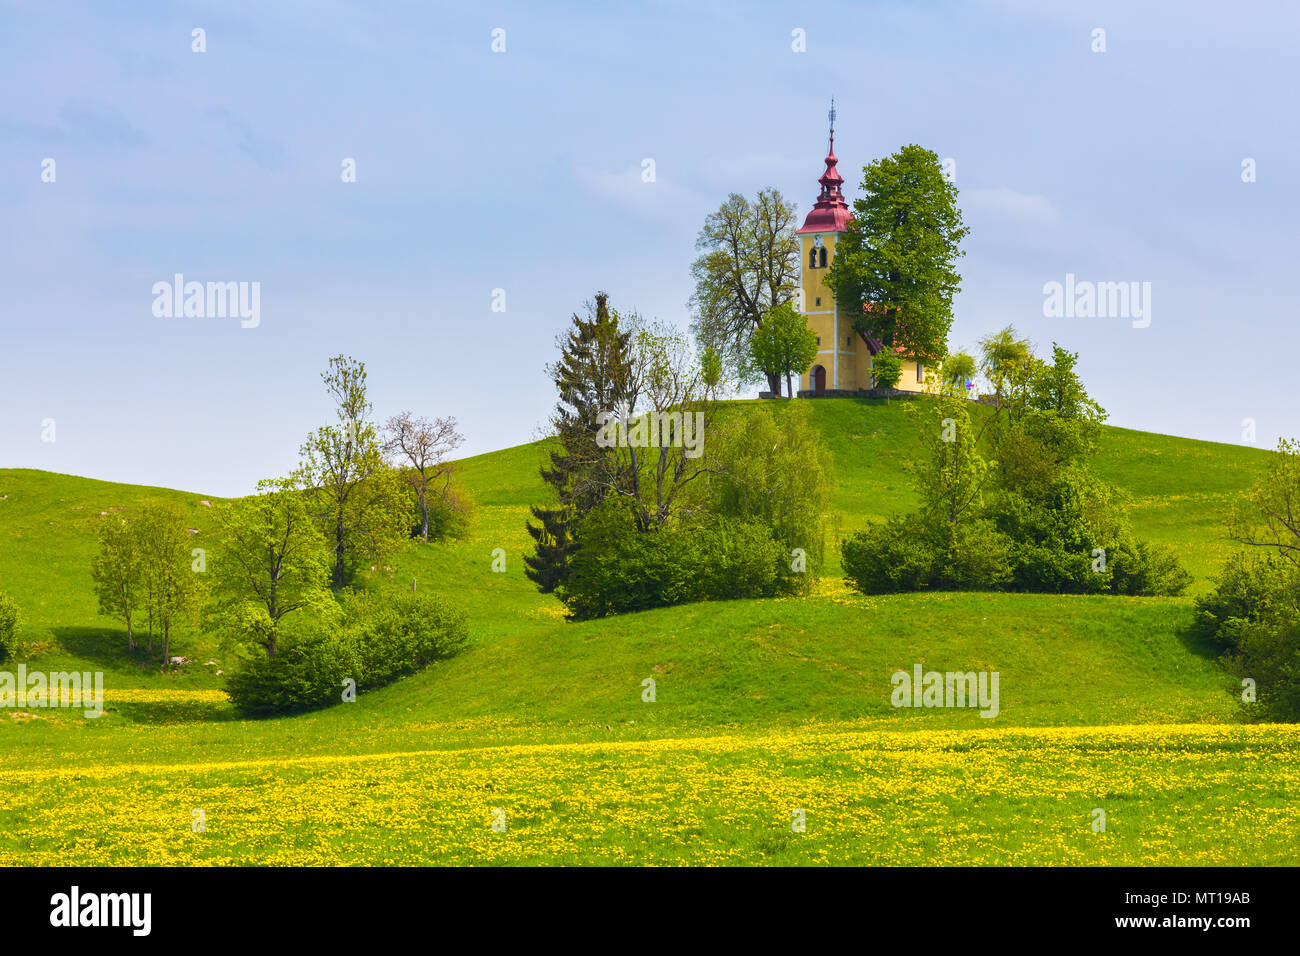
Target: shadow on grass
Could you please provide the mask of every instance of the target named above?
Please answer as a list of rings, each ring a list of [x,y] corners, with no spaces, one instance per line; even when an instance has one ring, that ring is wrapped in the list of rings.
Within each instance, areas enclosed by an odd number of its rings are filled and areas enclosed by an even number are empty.
[[[115,714],[132,723],[148,725],[165,725],[232,722],[240,719],[233,705],[227,702],[193,701],[142,703],[114,703],[110,700],[106,705],[106,712]]]
[[[1175,632],[1177,638],[1184,648],[1194,655],[1207,660],[1218,662],[1222,669],[1222,661],[1223,649],[1215,643],[1211,635],[1204,629],[1197,626],[1193,619]]]
[[[54,627],[51,631],[63,651],[113,669],[127,671],[131,669],[161,671],[161,639],[155,639],[152,653],[147,648],[148,637],[142,634],[136,634],[137,648],[133,651],[129,649],[125,628],[100,627]]]
[[[161,674],[161,639],[155,639],[152,652],[148,649],[147,636],[136,633],[137,649],[129,650],[125,628],[84,627],[58,627],[51,630],[61,652],[81,659],[97,669],[120,674],[137,673],[151,675],[146,685],[156,691],[177,691],[173,700],[163,696],[156,700],[114,700],[113,693],[115,682],[111,674],[106,676],[106,712],[116,714],[132,723],[147,724],[164,724],[222,722],[236,719],[235,710],[229,702],[187,697],[185,691],[213,690],[209,682],[195,683],[194,678],[201,675],[176,670],[165,676]]]

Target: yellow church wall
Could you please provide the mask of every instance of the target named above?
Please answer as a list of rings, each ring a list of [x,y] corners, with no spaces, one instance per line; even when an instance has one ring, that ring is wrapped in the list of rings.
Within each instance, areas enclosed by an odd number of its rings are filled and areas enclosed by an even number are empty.
[[[863,347],[855,354],[854,371],[854,377],[856,381],[863,383],[860,387],[865,388],[870,388],[872,384],[871,379],[871,357],[868,350],[863,342]]]
[[[917,382],[917,369],[918,363],[912,360],[904,360],[902,372],[897,388],[904,391],[915,392],[923,391],[925,387],[924,378],[925,370],[922,364],[921,371],[921,381]]]
[[[810,328],[819,339],[819,353],[811,368],[801,376],[799,389],[813,391],[813,370],[818,364],[826,368],[826,390],[850,391],[871,388],[871,357],[865,343],[851,331],[851,322],[838,311],[830,288],[823,283],[833,261],[837,236],[833,233],[823,233],[823,243],[827,251],[827,267],[810,268],[808,264],[809,253],[814,247],[814,234],[801,235],[801,260],[800,285],[802,310]],[[917,361],[905,359],[898,389],[911,392],[921,392],[925,389],[923,365],[921,375],[922,381],[917,381]],[[838,365],[838,383],[834,374]]]
[[[813,368],[821,364],[826,370],[826,389],[855,390],[861,387],[858,369],[860,341],[848,342],[850,326],[838,312],[832,290],[823,282],[834,257],[837,235],[833,233],[822,233],[822,241],[827,253],[827,267],[809,267],[809,254],[815,247],[813,234],[801,235],[800,304],[809,326],[819,338],[819,353],[811,368],[800,378],[800,389],[813,390]]]
[[[802,298],[801,309],[805,314],[834,309],[834,298],[829,287],[824,284],[824,279],[834,258],[836,236],[832,233],[823,234],[823,240],[827,253],[827,267],[809,269],[808,264],[809,251],[814,248],[812,234],[801,235],[801,284]]]

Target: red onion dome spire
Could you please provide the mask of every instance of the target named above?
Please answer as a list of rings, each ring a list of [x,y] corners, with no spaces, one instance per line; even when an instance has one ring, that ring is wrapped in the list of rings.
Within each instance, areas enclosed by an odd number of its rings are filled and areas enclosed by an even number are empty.
[[[838,232],[845,230],[850,215],[849,208],[843,194],[843,179],[836,169],[838,160],[834,152],[834,125],[836,114],[833,101],[828,115],[830,132],[828,153],[824,160],[826,169],[818,181],[821,187],[818,198],[799,233]]]

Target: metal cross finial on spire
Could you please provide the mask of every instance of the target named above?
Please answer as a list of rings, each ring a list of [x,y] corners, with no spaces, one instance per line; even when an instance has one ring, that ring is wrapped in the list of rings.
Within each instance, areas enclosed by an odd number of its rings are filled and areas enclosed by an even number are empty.
[[[832,98],[831,106],[828,115],[831,133],[833,133],[836,116],[836,111],[834,105],[834,99]]]

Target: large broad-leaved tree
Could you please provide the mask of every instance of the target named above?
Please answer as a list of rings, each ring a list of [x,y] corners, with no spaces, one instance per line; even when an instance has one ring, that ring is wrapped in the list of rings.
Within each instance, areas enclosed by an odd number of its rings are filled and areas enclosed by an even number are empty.
[[[744,383],[766,379],[770,391],[777,396],[781,391],[781,375],[758,367],[751,361],[750,338],[772,309],[795,298],[799,274],[799,247],[795,206],[774,189],[761,189],[753,201],[735,192],[706,219],[695,245],[700,254],[690,269],[696,286],[690,302],[693,335],[701,344],[717,352],[726,371]]]
[[[833,291],[839,308],[852,317],[852,328],[874,354],[885,348],[901,347],[906,354],[934,365],[946,355],[946,344],[953,317],[953,298],[960,289],[961,277],[954,265],[963,253],[959,245],[969,231],[963,224],[955,186],[946,176],[935,153],[915,144],[864,167],[860,198],[853,203],[854,212],[847,229],[836,244],[834,260],[825,280]]]

